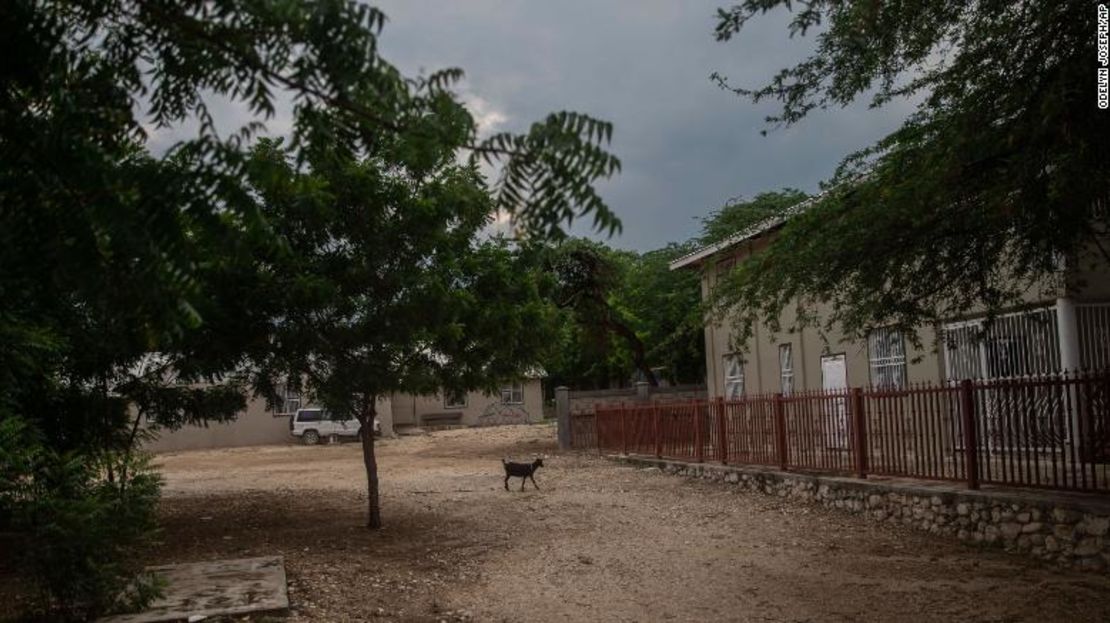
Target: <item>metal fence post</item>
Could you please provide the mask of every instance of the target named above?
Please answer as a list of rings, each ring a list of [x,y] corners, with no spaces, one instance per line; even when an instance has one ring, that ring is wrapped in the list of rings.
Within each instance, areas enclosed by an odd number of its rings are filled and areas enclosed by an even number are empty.
[[[627,417],[626,410],[622,402],[619,406],[620,420],[621,438],[622,452],[624,455],[628,455],[628,449],[627,428],[626,421]]]
[[[559,447],[562,451],[575,446],[574,423],[574,419],[570,411],[570,405],[569,388],[564,386],[559,386],[554,389],[557,421],[557,435]]]
[[[660,416],[658,404],[654,402],[652,404],[652,423],[653,431],[654,451],[656,458],[661,458],[662,454],[662,442],[660,434]]]
[[[975,403],[972,380],[966,379],[960,382],[961,407],[962,425],[966,467],[967,485],[969,489],[976,490],[980,488],[977,444],[977,434],[975,412]]]
[[[788,451],[787,436],[784,405],[782,393],[775,393],[773,401],[774,424],[777,450],[780,468],[785,471],[789,462]]]
[[[718,397],[716,401],[717,411],[718,441],[718,459],[723,464],[727,464],[728,460],[727,420],[726,422],[727,412],[723,397]]]
[[[867,478],[868,464],[868,447],[866,435],[866,415],[864,411],[864,405],[862,388],[852,388],[851,399],[851,406],[854,424],[854,447],[856,458],[856,465],[857,477],[863,479]]]
[[[695,399],[691,403],[691,414],[694,431],[694,442],[693,446],[695,462],[700,463],[704,461],[704,443],[706,435],[705,426],[705,421],[701,416],[700,403]]]
[[[603,455],[601,438],[600,414],[595,407],[593,422],[594,434],[594,443],[597,448],[599,456]]]

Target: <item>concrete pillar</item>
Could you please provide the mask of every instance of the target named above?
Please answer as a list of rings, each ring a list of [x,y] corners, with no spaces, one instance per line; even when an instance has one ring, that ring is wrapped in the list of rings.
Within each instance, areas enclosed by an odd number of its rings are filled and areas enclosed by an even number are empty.
[[[559,447],[562,450],[570,449],[572,441],[571,432],[570,403],[569,388],[564,386],[559,386],[554,389],[555,397],[556,414],[557,424],[557,435]]]
[[[1078,333],[1076,308],[1074,302],[1068,298],[1059,298],[1056,303],[1057,313],[1057,320],[1061,369],[1070,372],[1077,372],[1082,366]]]
[[[1077,316],[1074,302],[1068,298],[1058,298],[1056,304],[1057,322],[1061,369],[1066,372],[1077,373],[1081,368],[1081,362],[1077,323]],[[1074,387],[1068,390],[1072,393],[1068,402],[1071,406],[1068,415],[1070,422],[1068,438],[1075,444],[1081,436],[1079,413],[1077,402],[1078,395]]]
[[[635,399],[638,401],[648,402],[651,398],[650,393],[651,388],[650,383],[643,381],[639,381],[635,383]]]

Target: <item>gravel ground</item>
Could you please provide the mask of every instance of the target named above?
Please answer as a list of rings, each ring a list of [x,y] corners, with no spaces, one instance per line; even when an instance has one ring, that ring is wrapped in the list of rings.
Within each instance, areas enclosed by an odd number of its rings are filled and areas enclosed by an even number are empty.
[[[550,425],[448,431],[379,443],[385,529],[374,534],[365,529],[365,485],[358,444],[316,447],[288,446],[180,453],[159,457],[166,480],[162,543],[150,556],[157,563],[275,554],[285,555],[293,608],[290,620],[519,621],[1110,621],[1110,578],[1064,571],[1016,557],[809,506],[620,465],[591,456],[557,453]],[[541,490],[502,489],[500,457],[548,454],[536,477]]]

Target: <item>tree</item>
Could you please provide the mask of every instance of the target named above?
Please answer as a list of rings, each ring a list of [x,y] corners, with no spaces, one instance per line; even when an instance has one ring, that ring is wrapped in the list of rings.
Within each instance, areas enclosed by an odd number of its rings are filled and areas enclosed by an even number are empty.
[[[614,379],[625,379],[637,372],[650,383],[657,384],[659,369],[672,382],[701,382],[704,378],[704,344],[701,326],[700,284],[693,273],[669,271],[669,262],[692,249],[692,244],[675,244],[642,254],[611,249],[603,244],[582,239],[565,241],[550,252],[547,264],[556,281],[555,303],[562,310],[559,346],[544,368],[561,382],[584,386],[606,386]]]
[[[627,321],[621,311],[613,306],[610,296],[623,285],[622,271],[627,259],[600,244],[583,239],[574,239],[561,244],[553,253],[549,263],[550,271],[555,275],[557,286],[555,301],[557,306],[570,311],[574,319],[580,326],[589,328],[602,338],[610,334],[617,336],[623,341],[629,350],[634,367],[653,387],[659,384],[648,362],[644,343]]]
[[[817,32],[815,53],[794,66],[781,70],[765,87],[733,89],[754,101],[777,100],[783,108],[769,123],[795,125],[814,110],[845,105],[865,96],[877,107],[899,98],[916,98],[921,102],[900,128],[871,147],[846,158],[821,201],[790,220],[767,250],[741,265],[722,293],[721,306],[736,308],[743,334],[758,315],[773,319],[786,305],[826,302],[834,309],[828,321],[860,333],[877,323],[893,321],[911,333],[916,326],[984,307],[991,314],[1014,302],[1025,287],[1058,269],[1060,257],[1077,262],[1077,250],[1092,248],[1106,260],[1110,215],[1105,208],[1110,189],[1110,117],[1097,110],[1093,63],[1096,8],[1084,0],[952,3],[939,0],[887,2],[817,0],[796,5],[786,0],[747,0],[718,12],[717,39],[724,41],[738,35],[759,14],[778,9],[793,10],[789,34]],[[728,89],[726,78],[714,76]]]
[[[705,347],[701,298],[701,285],[697,274],[691,271],[671,271],[670,262],[694,250],[693,242],[671,243],[662,248],[640,254],[626,271],[623,286],[614,293],[615,306],[623,312],[647,346],[646,357],[653,369],[658,370],[670,383],[703,383],[705,379]]]
[[[270,355],[258,372],[266,377],[291,379],[335,415],[353,415],[362,426],[362,446],[368,486],[368,526],[376,529],[382,525],[372,424],[380,400],[398,392],[425,394],[440,391],[494,390],[500,382],[520,377],[527,368],[536,366],[549,339],[549,309],[542,296],[546,280],[502,239],[477,240],[491,221],[494,205],[475,167],[454,165],[449,144],[440,146],[435,168],[414,172],[382,158],[312,164],[310,171],[298,174],[279,145],[268,143],[259,148],[252,176],[262,209],[290,251],[268,267],[287,284],[287,310],[276,327]]]
[[[82,565],[79,572],[42,578],[54,606],[73,616],[93,616],[113,607],[132,570],[124,563],[140,535],[111,524],[114,512],[150,513],[156,486],[126,487],[117,478],[145,479],[130,462],[135,404],[166,427],[228,417],[241,399],[222,389],[204,392],[163,383],[225,380],[252,361],[267,361],[274,327],[284,316],[284,284],[260,267],[291,261],[288,247],[247,186],[249,146],[284,98],[293,102],[292,158],[322,171],[341,170],[352,162],[385,163],[415,184],[459,155],[501,164],[490,207],[507,212],[533,237],[556,237],[567,218],[591,216],[600,229],[614,231],[620,226],[592,185],[619,170],[619,161],[603,149],[612,132],[611,125],[574,113],[555,113],[519,134],[506,133],[480,140],[472,116],[449,89],[462,71],[450,69],[408,79],[378,54],[377,39],[385,18],[379,10],[342,0],[245,3],[231,0],[12,0],[0,14],[0,50],[10,61],[0,73],[0,266],[0,292],[7,301],[0,311],[0,416],[6,427],[0,459],[0,522]],[[145,155],[146,126],[179,127],[199,123],[165,154]],[[217,98],[244,106],[250,120],[222,135],[208,105]],[[166,356],[166,368],[153,375],[133,375],[152,352]],[[63,523],[73,529],[53,534],[35,530]],[[255,374],[256,390],[272,395],[273,388]],[[420,202],[408,206],[419,211],[433,209]]]
[[[779,191],[761,192],[750,200],[738,199],[730,200],[725,206],[702,219],[703,230],[699,241],[703,246],[722,241],[751,227],[759,225],[784,214],[786,210],[809,198],[807,194],[797,189],[785,188]]]

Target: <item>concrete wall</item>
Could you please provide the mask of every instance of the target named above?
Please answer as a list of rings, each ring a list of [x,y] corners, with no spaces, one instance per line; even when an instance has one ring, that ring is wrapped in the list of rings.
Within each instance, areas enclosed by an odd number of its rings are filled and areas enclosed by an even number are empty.
[[[176,431],[161,431],[156,433],[157,438],[144,444],[145,451],[162,452],[214,448],[273,444],[290,442],[294,439],[289,432],[289,417],[274,417],[272,412],[266,409],[265,400],[256,399],[249,402],[246,410],[233,422],[220,424],[211,424],[207,427],[195,426],[188,426]]]
[[[446,407],[442,393],[422,396],[407,394],[393,394],[393,422],[398,425],[419,425],[423,423],[423,416],[436,414],[455,413],[461,414],[461,425],[472,426],[517,423],[533,423],[543,420],[542,388],[540,379],[530,379],[523,382],[524,403],[520,404],[506,404],[501,402],[500,394],[488,395],[480,391],[468,392],[465,407]]]
[[[864,515],[875,521],[897,524],[986,546],[991,546],[1087,571],[1104,571],[1110,567],[1110,504],[1102,496],[1081,496],[1048,492],[1005,490],[970,491],[957,485],[903,481],[863,480],[840,477],[775,471],[766,468],[689,463],[644,457],[615,457],[638,467],[656,467],[668,474],[712,481],[744,490],[782,498],[790,498],[845,512]]]
[[[639,387],[603,390],[569,391],[569,412],[573,414],[593,413],[597,406],[613,406],[625,403],[633,403],[649,400],[660,403],[673,402],[686,402],[692,400],[705,400],[707,396],[706,388],[702,386],[678,386],[650,388],[645,382]]]
[[[253,399],[248,402],[247,409],[233,422],[204,426],[188,426],[176,431],[161,431],[157,433],[157,438],[144,443],[144,449],[153,452],[161,452],[288,443],[296,441],[289,433],[289,416],[275,417],[273,412],[267,410],[265,399]],[[389,436],[393,435],[390,399],[379,400],[378,412],[383,435]]]

